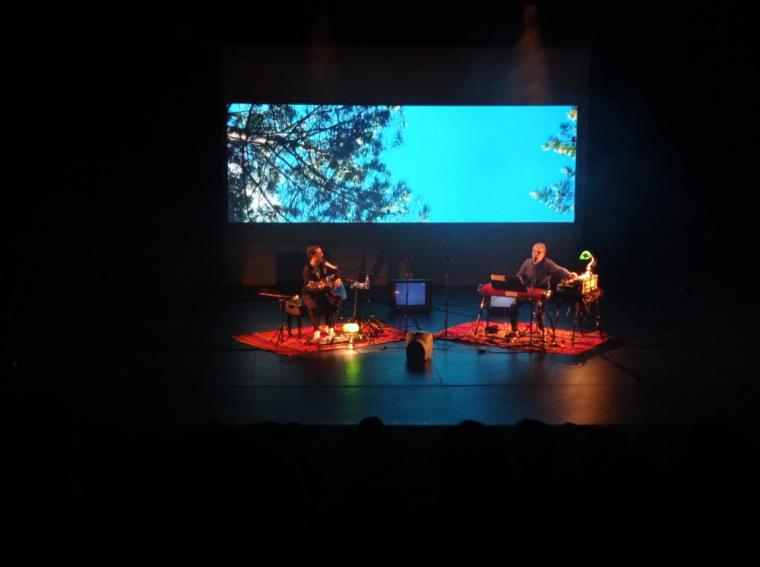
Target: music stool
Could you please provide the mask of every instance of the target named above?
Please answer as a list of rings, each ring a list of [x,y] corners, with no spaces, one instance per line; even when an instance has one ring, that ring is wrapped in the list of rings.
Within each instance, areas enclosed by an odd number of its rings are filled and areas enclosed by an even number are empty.
[[[300,298],[296,300],[287,300],[285,303],[285,309],[287,316],[287,321],[288,335],[292,336],[292,320],[295,316],[297,323],[298,338],[301,339],[302,318],[308,314],[308,310]]]

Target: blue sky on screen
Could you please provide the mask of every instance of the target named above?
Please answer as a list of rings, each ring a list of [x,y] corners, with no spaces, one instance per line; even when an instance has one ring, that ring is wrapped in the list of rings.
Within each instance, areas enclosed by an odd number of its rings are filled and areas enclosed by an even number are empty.
[[[568,166],[575,168],[575,159],[541,149],[549,137],[559,133],[559,125],[566,120],[571,106],[493,106],[485,107],[441,106],[437,107],[405,106],[403,110],[407,126],[404,130],[404,144],[384,152],[384,161],[397,180],[405,180],[415,194],[432,207],[429,222],[573,222],[573,212],[562,216],[528,195],[530,191],[556,183],[563,178],[561,168]]]
[[[542,145],[551,137],[559,134],[561,124],[568,121],[567,115],[573,105],[559,106],[403,106],[403,144],[394,148],[391,143],[395,128],[389,126],[386,131],[386,149],[381,158],[392,174],[394,182],[406,181],[415,198],[430,206],[429,222],[574,222],[574,211],[561,215],[530,196],[530,192],[559,182],[564,178],[562,167],[576,168],[575,159],[542,149]],[[247,108],[249,104],[232,104],[231,111]],[[300,114],[306,110],[306,105],[294,105]]]

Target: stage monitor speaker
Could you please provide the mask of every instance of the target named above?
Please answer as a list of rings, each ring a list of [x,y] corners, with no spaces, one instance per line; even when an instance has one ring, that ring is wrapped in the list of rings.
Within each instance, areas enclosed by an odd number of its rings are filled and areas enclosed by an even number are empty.
[[[432,355],[434,338],[432,333],[428,332],[407,332],[406,337],[406,351],[407,359],[411,362],[420,363],[431,359]]]

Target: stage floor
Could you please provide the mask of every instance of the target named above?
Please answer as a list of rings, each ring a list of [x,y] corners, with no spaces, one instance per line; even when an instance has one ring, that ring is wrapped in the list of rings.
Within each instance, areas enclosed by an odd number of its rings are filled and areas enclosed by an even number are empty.
[[[511,425],[527,417],[553,424],[622,424],[679,423],[701,419],[752,417],[749,368],[744,357],[750,347],[745,336],[726,319],[711,321],[690,303],[622,300],[609,293],[602,303],[602,327],[614,338],[608,343],[582,356],[518,352],[436,340],[432,359],[421,372],[407,367],[404,343],[391,343],[353,351],[336,351],[289,358],[236,343],[232,335],[276,328],[279,321],[278,301],[254,296],[242,298],[205,298],[159,314],[156,310],[133,314],[128,321],[76,318],[48,320],[44,329],[28,320],[18,331],[18,366],[9,385],[14,397],[43,393],[57,397],[69,417],[86,423],[111,424],[128,428],[147,426],[193,426],[206,423],[243,424],[271,421],[321,425],[351,425],[368,416],[378,416],[388,425],[450,425],[470,418],[491,425]],[[382,292],[377,291],[370,313],[401,329],[437,331],[443,327],[443,293],[435,289],[432,312],[404,315],[392,311]],[[479,299],[473,287],[450,291],[449,326],[475,319]],[[341,313],[350,315],[351,305],[345,305]]]

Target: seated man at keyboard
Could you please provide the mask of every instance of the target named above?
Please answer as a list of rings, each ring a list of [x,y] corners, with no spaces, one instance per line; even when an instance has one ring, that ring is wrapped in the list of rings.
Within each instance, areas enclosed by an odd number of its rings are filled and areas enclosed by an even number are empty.
[[[516,275],[519,280],[530,289],[535,288],[549,288],[553,278],[573,279],[578,277],[577,273],[568,270],[546,257],[547,247],[543,242],[533,244],[531,256],[523,262]],[[518,298],[512,305],[509,312],[512,333],[517,333],[518,329],[517,323],[520,309],[526,301]],[[543,329],[543,322],[539,317],[539,326]]]

